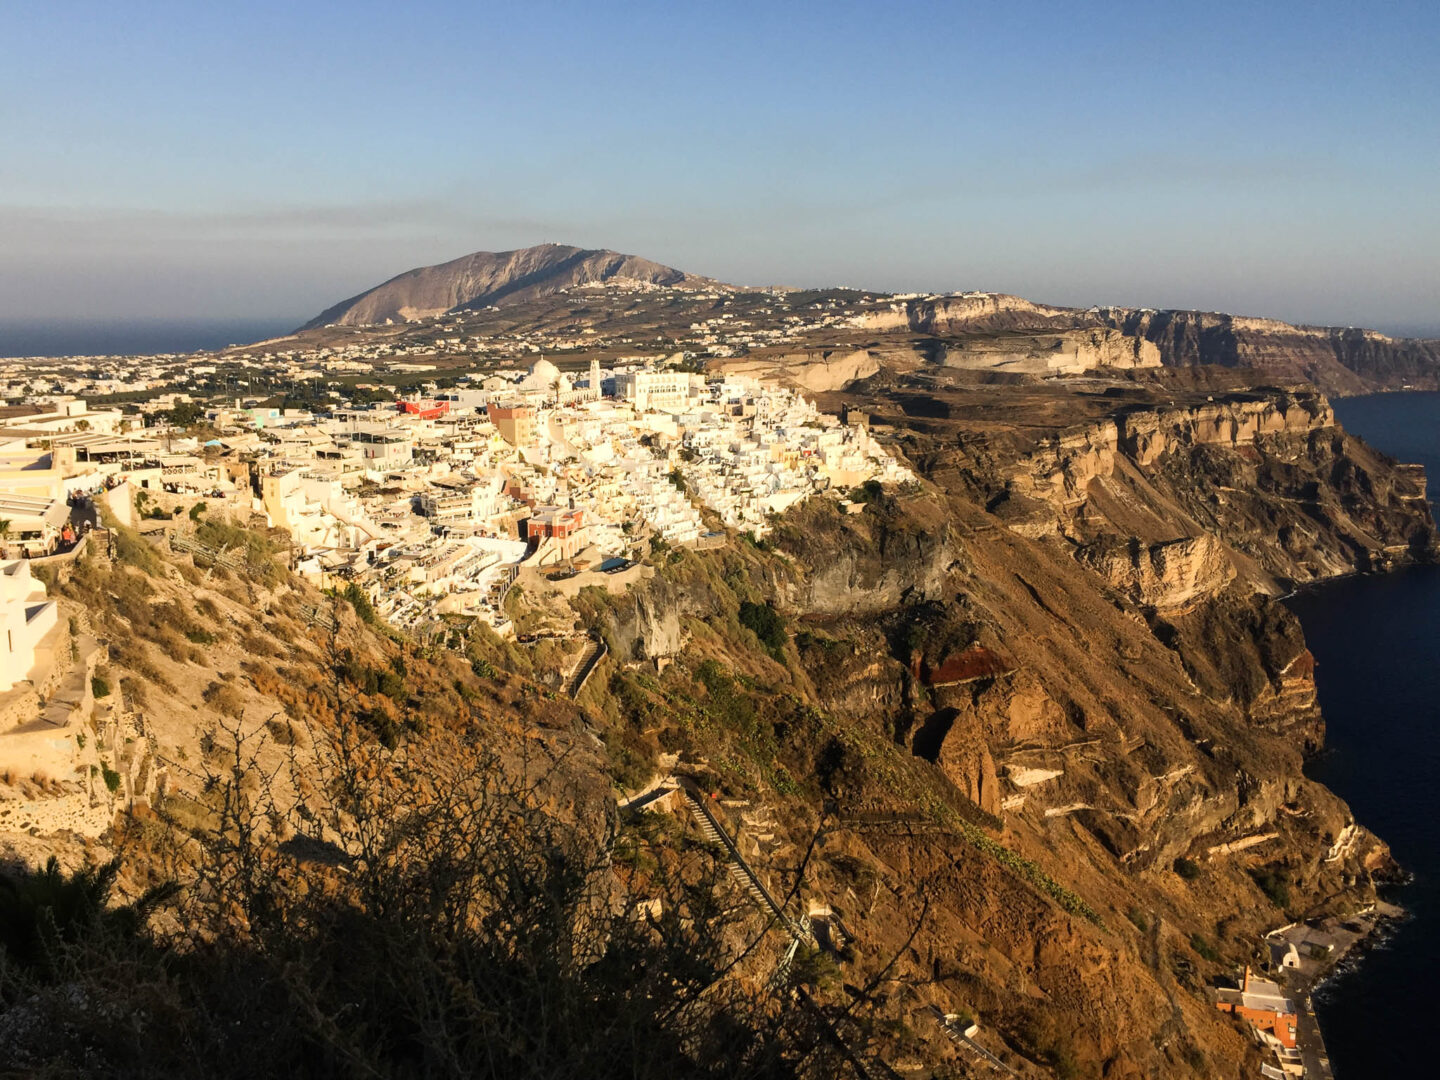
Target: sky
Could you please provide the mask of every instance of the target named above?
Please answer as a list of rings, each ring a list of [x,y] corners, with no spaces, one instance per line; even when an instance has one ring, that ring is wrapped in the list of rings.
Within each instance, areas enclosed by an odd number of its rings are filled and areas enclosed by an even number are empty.
[[[410,267],[549,241],[620,250],[740,284],[841,285],[896,291],[1000,290],[1051,303],[1194,307],[1395,331],[1440,330],[1440,4],[1432,0],[1091,3],[964,2],[928,3],[486,3],[479,0],[199,3],[0,0],[0,319],[303,319]]]

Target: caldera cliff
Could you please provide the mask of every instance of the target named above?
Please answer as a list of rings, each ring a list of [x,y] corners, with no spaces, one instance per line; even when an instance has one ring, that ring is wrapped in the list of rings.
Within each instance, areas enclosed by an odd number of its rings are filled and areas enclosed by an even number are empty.
[[[893,1067],[929,1067],[950,1051],[925,1008],[979,1015],[997,1052],[1023,1076],[1252,1076],[1259,1060],[1246,1034],[1207,1002],[1205,981],[1251,959],[1262,931],[1299,916],[1362,904],[1391,867],[1388,849],[1301,768],[1324,735],[1302,628],[1274,597],[1296,583],[1435,557],[1435,535],[1418,472],[1386,459],[1340,429],[1325,398],[1309,390],[1080,399],[1041,387],[997,403],[992,392],[931,389],[921,417],[905,388],[871,383],[844,396],[924,477],[914,491],[886,493],[845,513],[823,498],[785,515],[767,545],[669,556],[651,581],[588,612],[617,662],[606,686],[587,692],[618,726],[610,738],[638,764],[670,751],[723,800],[742,847],[775,885],[843,922],[853,949],[841,976],[856,987],[883,970],[894,981],[883,1012],[912,1034],[889,1049]],[[789,630],[783,645],[761,643],[745,620],[757,606],[774,610]],[[731,723],[685,719],[720,702]]]

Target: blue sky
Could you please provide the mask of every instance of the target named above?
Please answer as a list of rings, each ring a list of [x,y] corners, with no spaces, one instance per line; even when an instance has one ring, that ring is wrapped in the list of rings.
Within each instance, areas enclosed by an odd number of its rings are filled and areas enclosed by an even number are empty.
[[[924,3],[305,3],[79,3],[0,0],[0,317],[302,317],[411,266],[549,240],[615,248],[733,281],[897,289],[998,289],[1052,302],[1189,306],[1399,329],[1440,324],[1440,3]]]

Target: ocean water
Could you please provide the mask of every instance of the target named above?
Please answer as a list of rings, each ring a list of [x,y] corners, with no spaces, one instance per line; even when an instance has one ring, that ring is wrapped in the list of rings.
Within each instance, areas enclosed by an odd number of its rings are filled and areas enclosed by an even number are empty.
[[[234,344],[246,344],[287,334],[305,321],[303,317],[279,319],[194,320],[0,320],[0,358],[37,356],[60,357],[96,355],[137,355],[163,353],[182,353],[221,348]]]
[[[1291,598],[1317,662],[1317,689],[1327,724],[1327,750],[1306,770],[1346,799],[1359,821],[1390,843],[1395,858],[1415,879],[1392,891],[1389,898],[1405,906],[1413,917],[1318,990],[1313,997],[1337,1080],[1438,1075],[1432,1036],[1440,997],[1440,736],[1440,567],[1428,565],[1394,574],[1355,577]],[[1348,429],[1400,460],[1427,465],[1432,505],[1440,487],[1440,393],[1378,395],[1334,402],[1340,421]]]

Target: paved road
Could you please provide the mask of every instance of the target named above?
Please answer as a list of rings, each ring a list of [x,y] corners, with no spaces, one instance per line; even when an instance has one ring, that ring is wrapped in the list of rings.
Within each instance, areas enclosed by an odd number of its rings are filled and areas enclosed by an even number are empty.
[[[1295,978],[1286,986],[1286,993],[1295,1003],[1298,1010],[1297,1027],[1297,1047],[1301,1053],[1306,1072],[1306,1080],[1331,1080],[1332,1075],[1328,1055],[1319,1026],[1313,1011],[1310,994],[1314,978]]]

